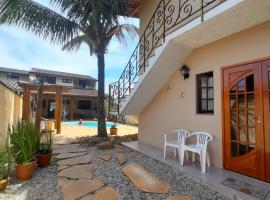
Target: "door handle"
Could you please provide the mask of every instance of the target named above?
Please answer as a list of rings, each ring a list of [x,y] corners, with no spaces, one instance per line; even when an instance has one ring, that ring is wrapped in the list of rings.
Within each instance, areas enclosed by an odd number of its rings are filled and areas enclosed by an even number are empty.
[[[258,116],[254,118],[256,119],[258,124],[260,124],[262,121],[260,116]]]

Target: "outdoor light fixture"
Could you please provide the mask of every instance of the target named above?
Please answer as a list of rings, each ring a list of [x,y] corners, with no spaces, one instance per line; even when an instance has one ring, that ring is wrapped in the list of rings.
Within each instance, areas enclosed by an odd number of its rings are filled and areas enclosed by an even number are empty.
[[[180,71],[184,78],[184,80],[189,78],[189,73],[190,69],[185,65],[183,65],[180,70]]]

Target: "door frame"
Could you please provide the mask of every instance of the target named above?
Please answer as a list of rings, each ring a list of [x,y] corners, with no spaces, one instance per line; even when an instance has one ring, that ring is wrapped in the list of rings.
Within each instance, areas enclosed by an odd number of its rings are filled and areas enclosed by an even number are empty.
[[[265,139],[264,143],[265,141],[264,147],[265,145],[265,165],[266,169],[269,169],[270,167],[270,161],[269,156],[267,160],[267,156],[270,155],[270,127],[269,123],[270,115],[270,90],[269,81],[270,63],[270,59],[262,61],[262,79],[263,99],[263,103],[264,107],[263,111],[264,123],[264,129],[265,133],[264,137]],[[267,183],[268,182],[270,182],[270,170],[266,171],[265,170],[265,175]]]
[[[224,66],[221,66],[221,73],[220,71],[221,79],[221,109],[222,131],[222,155],[223,165],[223,169],[226,169],[226,157],[225,153],[226,153],[225,145],[226,141],[225,136],[225,110],[224,105],[225,107],[224,96],[224,74],[226,73],[224,73],[226,69],[233,68],[239,66],[246,65],[258,62],[261,62],[261,68],[260,70],[262,74],[262,63],[267,60],[270,60],[270,56],[266,56],[268,57],[264,57],[251,60],[238,63]],[[261,97],[263,96],[263,88],[262,86],[260,93]],[[263,112],[262,114],[263,118],[264,116],[263,104],[260,106],[263,108],[261,108]],[[263,129],[265,132],[264,119],[263,121]],[[262,80],[260,81],[262,82]],[[260,83],[262,84],[264,83]],[[266,181],[265,179],[264,181]],[[266,160],[265,161],[266,163]]]

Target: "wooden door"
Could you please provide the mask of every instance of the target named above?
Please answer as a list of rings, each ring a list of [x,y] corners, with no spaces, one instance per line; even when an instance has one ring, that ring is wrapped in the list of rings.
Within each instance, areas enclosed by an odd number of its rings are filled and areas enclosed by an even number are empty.
[[[266,172],[265,170],[266,177],[266,181],[270,182],[270,60],[267,60],[262,62],[262,73],[263,87],[263,91],[264,119],[264,126],[265,144],[265,166]]]
[[[224,95],[223,94],[224,114],[224,138],[225,168],[240,173],[260,179],[265,181],[264,144],[263,115],[262,99],[261,62],[238,66],[224,69],[223,74],[224,85],[223,89]]]

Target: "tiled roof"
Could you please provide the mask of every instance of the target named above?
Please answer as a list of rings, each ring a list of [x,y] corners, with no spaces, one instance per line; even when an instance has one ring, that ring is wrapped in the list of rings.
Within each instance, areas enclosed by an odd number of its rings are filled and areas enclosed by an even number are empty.
[[[97,90],[83,89],[76,89],[74,88],[70,90],[67,94],[73,96],[79,96],[92,97],[96,97],[98,96],[98,92]]]
[[[40,69],[36,68],[32,68],[30,71],[30,73],[41,74],[45,75],[58,76],[68,77],[75,78],[80,78],[85,79],[96,80],[96,79],[92,77],[87,75],[83,75],[71,73],[55,71],[51,70]]]
[[[28,75],[29,72],[25,70],[21,70],[9,68],[0,67],[0,72],[13,73],[25,75]]]
[[[18,80],[5,78],[1,78],[0,81],[1,85],[2,84],[14,92],[18,94],[21,94],[22,90],[22,89],[18,84]]]

